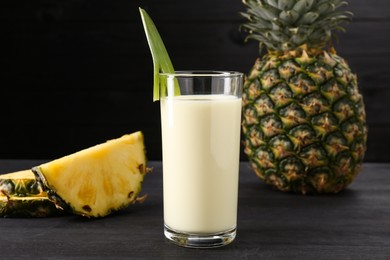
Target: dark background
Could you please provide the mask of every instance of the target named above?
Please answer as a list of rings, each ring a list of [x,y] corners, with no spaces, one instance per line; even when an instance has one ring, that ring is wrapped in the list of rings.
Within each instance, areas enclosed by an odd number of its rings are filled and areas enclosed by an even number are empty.
[[[1,38],[0,73],[1,90],[0,99],[0,159],[53,159],[125,134],[139,130],[143,130],[149,160],[161,160],[161,148],[159,102],[152,102],[153,65],[138,11],[139,6],[145,8],[157,25],[176,69],[195,69],[236,70],[248,73],[258,54],[257,42],[244,43],[244,34],[239,32],[239,27],[244,21],[238,13],[246,9],[240,0],[199,0],[195,1],[161,0],[148,1],[122,0],[107,1],[97,0],[2,0],[0,4],[0,34]],[[390,82],[390,0],[350,0],[349,8],[354,14],[353,22],[347,26],[347,33],[338,34],[339,41],[334,44],[340,56],[347,59],[352,69],[358,76],[360,87],[365,98],[369,130],[367,162],[390,162]]]

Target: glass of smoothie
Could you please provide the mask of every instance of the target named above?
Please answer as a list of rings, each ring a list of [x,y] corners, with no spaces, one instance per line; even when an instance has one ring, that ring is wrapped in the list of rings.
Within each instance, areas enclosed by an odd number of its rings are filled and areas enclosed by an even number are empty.
[[[225,71],[180,71],[173,73],[159,73],[162,136],[163,152],[164,232],[167,239],[180,246],[199,248],[206,248],[222,246],[231,243],[236,237],[238,193],[240,140],[243,74],[239,72]]]

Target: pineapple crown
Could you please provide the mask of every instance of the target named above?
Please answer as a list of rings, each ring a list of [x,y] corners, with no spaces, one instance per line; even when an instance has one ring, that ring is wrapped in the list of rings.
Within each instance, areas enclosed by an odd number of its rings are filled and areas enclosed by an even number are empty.
[[[249,21],[241,26],[248,32],[247,39],[253,39],[260,42],[260,53],[265,44],[269,52],[284,52],[300,48],[300,46],[305,46],[310,49],[321,49],[331,45],[332,35],[332,30],[345,31],[345,29],[339,24],[350,21],[352,13],[347,11],[338,11],[339,8],[348,4],[347,1],[337,0],[242,0],[247,7],[247,11],[240,14]]]

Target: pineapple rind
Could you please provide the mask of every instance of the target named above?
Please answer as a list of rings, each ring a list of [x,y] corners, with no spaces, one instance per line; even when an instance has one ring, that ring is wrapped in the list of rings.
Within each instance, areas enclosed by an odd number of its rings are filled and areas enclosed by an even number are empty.
[[[32,170],[25,170],[16,172],[0,175],[0,217],[49,217],[58,216],[64,214],[63,210],[58,209],[54,203],[50,201],[47,195],[43,190],[40,184],[36,180]]]
[[[363,161],[366,148],[367,130],[363,99],[358,90],[356,76],[351,71],[346,62],[335,53],[304,50],[288,52],[283,56],[270,53],[258,60],[244,83],[243,108],[243,120],[242,124],[244,137],[245,151],[256,174],[267,183],[280,190],[306,194],[321,193],[338,193],[350,184],[359,172]],[[290,74],[269,74],[269,70],[281,70],[280,64],[295,64],[288,68]],[[302,57],[302,52],[309,53],[305,64],[299,64],[296,57]],[[315,73],[314,79],[311,71],[320,71],[323,73]],[[286,84],[290,89],[280,91]],[[294,89],[297,85],[300,89],[298,91]],[[267,104],[267,106],[258,106],[258,104]]]
[[[29,217],[33,218],[40,217],[51,217],[63,215],[66,212],[56,207],[56,206],[48,197],[44,196],[36,196],[16,197],[12,197],[0,195],[0,217]]]
[[[41,186],[40,186],[39,182],[37,182],[33,173],[30,169],[21,171],[10,173],[0,175],[0,193],[10,196],[18,196],[22,197],[25,196],[38,195],[44,193]]]
[[[258,40],[261,54],[263,46],[267,47],[267,53],[257,60],[245,81],[243,97],[243,118],[242,127],[244,135],[245,151],[256,174],[267,183],[283,191],[291,191],[305,194],[310,193],[336,193],[348,186],[359,172],[366,150],[367,130],[364,103],[357,85],[357,78],[348,65],[333,49],[332,38],[333,31],[344,31],[342,24],[350,21],[352,13],[338,8],[347,4],[346,0],[242,0],[248,9],[243,15],[248,21],[241,26],[248,32],[247,38]]]
[[[146,170],[146,164],[145,149],[143,141],[143,136],[141,132],[137,132],[132,134],[122,136],[121,138],[110,140],[102,144],[97,145],[33,168],[33,170],[37,178],[41,182],[49,197],[60,207],[69,208],[73,213],[88,217],[103,217],[111,213],[122,209],[135,202],[141,190],[141,186]]]

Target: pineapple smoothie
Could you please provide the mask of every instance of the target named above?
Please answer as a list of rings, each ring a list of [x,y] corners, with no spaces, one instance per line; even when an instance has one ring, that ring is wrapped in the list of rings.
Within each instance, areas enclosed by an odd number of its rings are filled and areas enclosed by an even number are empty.
[[[182,232],[202,234],[221,232],[236,228],[238,192],[241,108],[241,98],[231,95],[190,95],[188,96],[179,96],[161,99],[161,110],[163,153],[164,199],[164,217],[165,225],[174,230]]]
[[[238,183],[241,117],[241,102],[243,87],[243,73],[236,71],[225,71],[197,70],[175,71],[167,51],[155,25],[146,11],[140,8],[140,12],[148,42],[152,54],[154,71],[153,88],[153,101],[161,101],[161,119],[163,154],[164,225],[164,235],[171,242],[180,246],[196,248],[207,248],[223,246],[232,242],[236,235],[236,226],[238,195]]]

